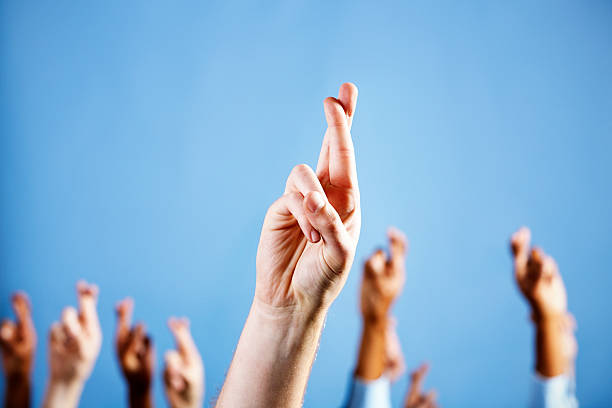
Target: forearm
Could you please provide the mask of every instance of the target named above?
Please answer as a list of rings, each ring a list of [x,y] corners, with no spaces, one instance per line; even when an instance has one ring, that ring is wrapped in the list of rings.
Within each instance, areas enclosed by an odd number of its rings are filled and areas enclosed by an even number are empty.
[[[303,397],[323,326],[326,311],[321,311],[305,316],[301,313],[281,312],[254,301],[241,336],[225,382],[217,403],[216,407],[276,407],[301,406]]]
[[[48,384],[43,404],[43,408],[76,408],[78,405],[84,384],[84,381],[70,381],[52,380]]]
[[[538,319],[535,323],[536,338],[535,340],[536,356],[535,367],[537,372],[544,377],[554,377],[567,372],[568,368],[568,362],[563,351],[563,337],[560,325],[559,318],[548,318]]]
[[[6,378],[4,406],[6,408],[19,408],[30,407],[31,389],[31,384],[28,376],[16,375],[10,375]]]
[[[355,376],[364,380],[374,380],[380,378],[384,371],[386,362],[386,355],[385,351],[386,343],[386,333],[387,317],[374,319],[364,319],[363,328],[357,364],[355,371]]]
[[[153,401],[152,391],[150,387],[145,388],[141,387],[130,386],[128,394],[130,408],[151,408],[154,406]]]

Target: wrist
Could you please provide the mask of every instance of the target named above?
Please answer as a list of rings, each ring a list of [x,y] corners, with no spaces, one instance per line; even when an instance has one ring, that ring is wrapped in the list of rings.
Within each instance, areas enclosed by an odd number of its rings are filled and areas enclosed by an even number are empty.
[[[11,372],[7,373],[5,377],[7,385],[8,384],[29,384],[30,382],[30,374],[29,372],[19,371],[14,371],[16,372]]]
[[[247,321],[254,321],[262,330],[266,330],[273,334],[277,334],[279,338],[286,340],[290,343],[300,339],[300,335],[305,331],[318,326],[322,326],[326,316],[328,308],[321,306],[314,307],[297,304],[283,307],[272,306],[255,298],[252,304]]]
[[[77,407],[84,384],[84,381],[77,379],[72,379],[68,380],[61,378],[57,378],[51,377],[48,384],[45,399],[43,406],[46,408],[65,407]]]
[[[362,316],[364,328],[367,326],[370,327],[379,327],[383,326],[386,327],[388,320],[389,316],[386,310],[384,312],[374,313],[364,313]]]
[[[548,314],[543,316],[541,315],[533,318],[535,329],[535,368],[538,373],[545,377],[553,377],[567,372],[569,362],[563,351],[564,338],[563,338],[562,323],[565,315],[557,314]]]
[[[547,322],[548,321],[557,320],[563,318],[567,315],[567,308],[556,308],[548,306],[544,304],[539,304],[535,302],[530,302],[531,310],[531,318],[534,323],[537,323],[541,321]]]
[[[368,381],[379,379],[384,372],[386,363],[386,333],[388,321],[387,317],[378,315],[374,318],[364,319],[358,358],[355,373],[355,377]]]
[[[49,388],[63,389],[68,390],[75,390],[83,387],[85,380],[78,378],[71,378],[69,379],[57,377],[51,377],[48,384]]]
[[[534,310],[531,315],[531,319],[533,323],[536,328],[541,326],[543,327],[553,325],[557,325],[563,322],[566,318],[567,312],[548,312],[546,313],[538,312]]]
[[[146,407],[152,407],[153,405],[152,389],[150,386],[146,387],[129,385],[128,390],[129,405],[131,408]]]
[[[255,298],[245,324],[224,386],[217,402],[217,407],[245,406],[258,407],[281,406],[300,406],[303,394],[314,358],[327,311],[325,308],[302,308],[298,305],[280,308],[272,306]],[[236,393],[232,387],[243,391]]]

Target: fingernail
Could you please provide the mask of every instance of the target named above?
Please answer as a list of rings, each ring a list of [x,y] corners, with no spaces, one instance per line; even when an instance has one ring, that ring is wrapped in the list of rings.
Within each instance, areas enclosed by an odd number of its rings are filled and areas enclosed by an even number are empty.
[[[317,243],[320,239],[321,238],[319,232],[315,230],[313,230],[310,235],[311,235],[311,240],[313,243]]]
[[[315,213],[317,212],[324,207],[325,203],[324,199],[323,198],[320,193],[316,192],[315,192],[310,195],[310,199],[308,201],[308,205],[307,205],[310,212]]]

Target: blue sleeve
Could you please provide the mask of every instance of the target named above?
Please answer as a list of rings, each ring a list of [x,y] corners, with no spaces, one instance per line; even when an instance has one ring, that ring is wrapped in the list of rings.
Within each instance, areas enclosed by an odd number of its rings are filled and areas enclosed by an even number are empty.
[[[348,408],[391,408],[390,380],[384,375],[380,378],[372,381],[366,381],[354,377],[351,383],[351,387],[348,404],[345,406]]]
[[[534,379],[532,394],[531,408],[578,408],[578,402],[575,395],[574,377],[566,374],[554,377],[547,378],[536,375]]]

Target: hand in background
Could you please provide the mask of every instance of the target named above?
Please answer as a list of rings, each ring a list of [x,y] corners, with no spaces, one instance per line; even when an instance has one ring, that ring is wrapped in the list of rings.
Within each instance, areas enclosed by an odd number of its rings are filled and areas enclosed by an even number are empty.
[[[117,318],[116,341],[116,349],[120,367],[128,386],[129,400],[130,407],[153,407],[152,390],[152,382],[154,373],[155,353],[151,339],[145,332],[145,327],[141,322],[132,328],[133,300],[126,298],[118,303],[116,307]]]
[[[432,390],[424,394],[422,390],[424,379],[429,369],[428,364],[422,364],[419,368],[411,374],[411,383],[404,402],[404,408],[437,408],[436,397],[437,397],[436,392]]]
[[[566,291],[556,263],[553,258],[547,255],[538,248],[530,249],[531,234],[529,228],[523,227],[512,236],[511,247],[514,258],[515,279],[522,293],[531,306],[535,319],[563,316],[567,310],[567,300]]]
[[[85,382],[91,374],[100,350],[102,339],[102,334],[96,309],[98,294],[98,287],[82,281],[77,283],[77,292],[79,307],[78,311],[73,307],[67,307],[63,310],[61,322],[53,323],[50,331],[49,342],[49,352],[50,380],[45,401],[45,406],[60,407],[71,407],[77,405]]]
[[[194,408],[203,406],[204,392],[204,368],[202,359],[193,340],[189,326],[189,322],[186,318],[180,319],[170,318],[168,325],[176,341],[177,349],[166,351],[165,358],[164,380],[167,399],[171,408]]]
[[[530,248],[531,233],[528,228],[522,227],[511,237],[511,248],[514,259],[515,277],[520,290],[531,306],[532,316],[536,330],[536,372],[545,377],[554,377],[568,372],[570,368],[569,349],[573,334],[569,338],[565,329],[567,325],[567,297],[564,284],[555,261],[538,248]]]
[[[388,232],[389,245],[390,249],[390,257],[389,259],[383,250],[376,251],[365,263],[361,292],[361,309],[364,320],[374,320],[387,319],[388,314],[393,301],[399,296],[405,282],[405,259],[407,248],[407,241],[405,235],[400,231],[394,228],[390,228]]]
[[[12,298],[12,305],[17,321],[4,320],[0,327],[0,347],[2,354],[2,363],[6,381],[5,392],[5,407],[29,407],[31,394],[31,378],[36,342],[36,334],[31,315],[31,306],[26,294],[18,291]]]
[[[323,102],[328,126],[324,139],[316,173],[308,166],[304,164],[294,167],[287,181],[284,195],[270,207],[264,221],[257,256],[257,271],[256,302],[273,309],[292,309],[309,314],[326,309],[337,296],[345,282],[353,260],[361,224],[361,214],[354,151],[350,133],[350,124],[357,97],[357,88],[351,84],[342,84],[338,99],[329,97]]]
[[[359,351],[355,373],[355,377],[361,380],[371,381],[380,378],[385,372],[393,377],[397,377],[403,368],[403,358],[395,330],[395,326],[390,326],[390,320],[389,311],[394,300],[399,296],[405,281],[405,259],[407,247],[407,240],[403,233],[394,228],[389,228],[388,233],[390,252],[389,259],[383,250],[378,250],[365,262],[362,280],[360,301],[363,320],[363,326]],[[390,363],[393,367],[389,370]]]

